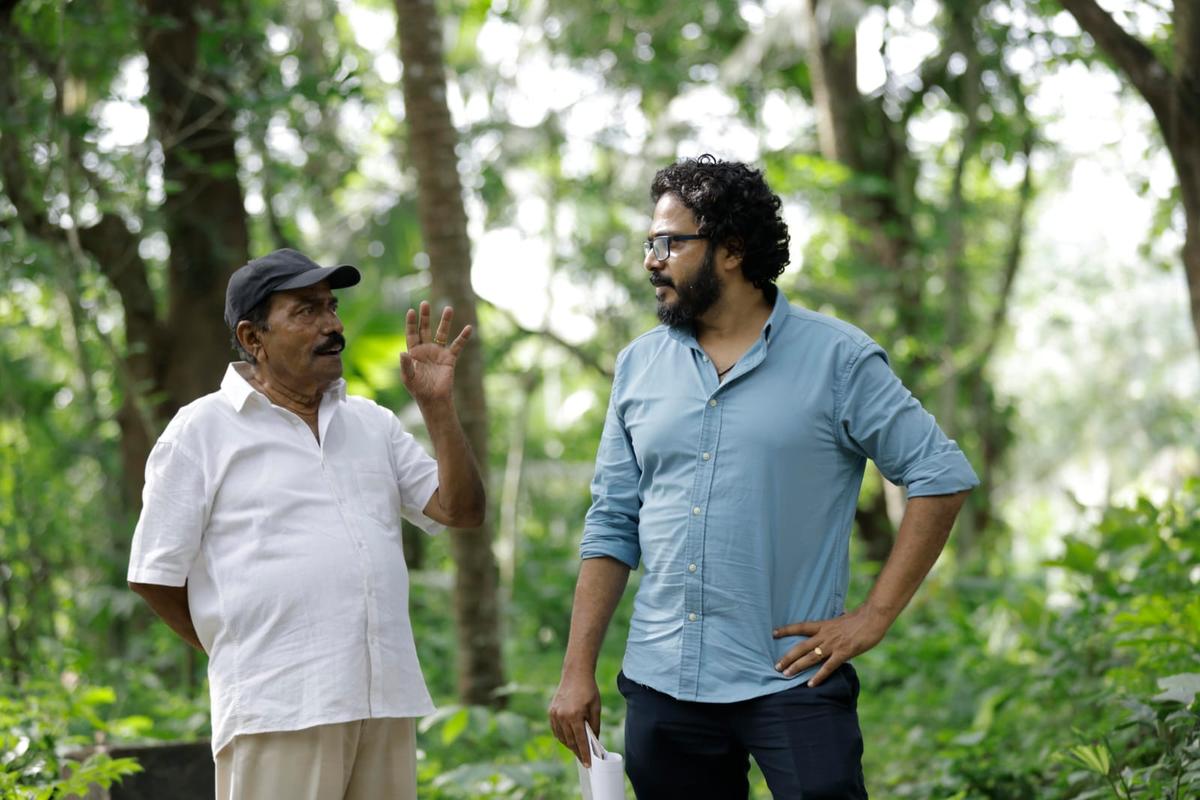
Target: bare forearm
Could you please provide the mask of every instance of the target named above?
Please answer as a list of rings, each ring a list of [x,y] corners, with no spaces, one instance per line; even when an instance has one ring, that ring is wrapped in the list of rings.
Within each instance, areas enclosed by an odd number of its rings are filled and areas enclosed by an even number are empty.
[[[955,519],[969,492],[961,492],[957,494],[910,498],[892,550],[864,605],[874,613],[882,617],[889,626],[899,615],[915,593],[944,548]]]
[[[202,652],[204,651],[194,627],[190,613],[186,587],[172,587],[153,584],[144,584],[129,582],[130,588],[145,600],[152,610],[178,635],[186,642]]]
[[[593,675],[606,630],[627,584],[630,569],[626,564],[608,557],[586,558],[581,565],[575,593],[569,639],[563,667],[564,675],[574,672]]]
[[[473,527],[482,524],[486,509],[486,494],[476,459],[452,403],[422,406],[421,410],[434,448],[438,466],[439,487],[436,496],[437,502],[448,523],[461,527]]]

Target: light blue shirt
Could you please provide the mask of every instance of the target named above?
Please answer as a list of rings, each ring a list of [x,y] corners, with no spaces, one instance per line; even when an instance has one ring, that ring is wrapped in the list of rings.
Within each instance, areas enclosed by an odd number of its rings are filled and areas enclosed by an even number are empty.
[[[963,454],[892,372],[883,349],[853,325],[789,304],[780,291],[759,337],[721,382],[691,331],[661,326],[636,339],[618,357],[581,546],[582,559],[609,556],[636,569],[640,560],[646,566],[635,600],[623,668],[628,678],[681,700],[731,703],[787,689],[810,677],[816,668],[787,679],[773,666],[800,638],[772,639],[773,628],[789,623],[830,618],[843,613],[849,575],[848,541],[867,458],[891,481],[907,488],[909,497],[951,494],[979,484]]]

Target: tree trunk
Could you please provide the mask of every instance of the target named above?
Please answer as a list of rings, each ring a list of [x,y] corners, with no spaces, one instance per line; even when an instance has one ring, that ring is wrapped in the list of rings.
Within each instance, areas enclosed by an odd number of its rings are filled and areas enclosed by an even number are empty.
[[[471,259],[466,216],[455,151],[458,138],[448,111],[440,22],[432,0],[396,0],[408,138],[408,155],[416,170],[420,225],[430,263],[434,309],[447,302],[454,307],[456,323],[477,326],[476,297],[470,282]],[[504,682],[497,587],[497,569],[492,547],[492,523],[490,518],[478,529],[451,532],[451,551],[457,567],[454,598],[458,653],[458,693],[463,703],[497,705],[501,702],[495,692]],[[487,482],[488,453],[487,409],[484,390],[482,346],[478,334],[458,360],[454,401]]]
[[[147,265],[139,253],[140,237],[129,230],[119,215],[107,212],[92,228],[68,230],[48,221],[39,171],[31,168],[10,127],[0,142],[4,189],[28,232],[60,245],[73,244],[93,258],[119,296],[124,310],[125,353],[115,354],[124,400],[117,417],[121,429],[122,499],[131,512],[139,507],[145,460],[159,430],[179,407],[216,387],[230,352],[223,319],[224,290],[229,274],[248,259],[246,222],[234,150],[233,114],[218,66],[200,61],[198,13],[218,23],[226,16],[222,2],[185,3],[180,0],[143,0],[148,15],[141,33],[149,70],[148,106],[164,156],[165,199],[161,210],[171,251],[168,272],[167,317],[160,316]],[[0,7],[7,67],[0,69],[0,102],[5,108],[16,108],[16,70],[30,68],[17,57],[18,32],[11,24],[12,4]],[[53,188],[73,194],[73,184],[85,178],[103,198],[104,184],[82,166],[69,140],[64,147],[68,186]],[[59,90],[65,76],[56,74],[51,53],[45,63],[34,63]]]
[[[167,329],[173,334],[162,368],[168,415],[187,402],[216,388],[231,354],[228,331],[223,320],[224,297],[229,275],[249,260],[246,215],[241,187],[238,181],[233,110],[228,102],[229,90],[212,65],[199,62],[200,15],[219,22],[228,15],[221,0],[143,0],[149,19],[142,29],[142,39],[149,63],[149,106],[156,134],[163,148],[166,195],[162,208],[170,249]]]
[[[972,4],[950,9],[955,48],[966,55],[966,69],[963,75],[961,105],[964,118],[964,125],[952,178],[944,225],[947,237],[944,271],[945,289],[945,337],[942,344],[943,368],[936,413],[941,427],[952,438],[958,435],[961,402],[959,374],[954,357],[965,345],[968,292],[965,257],[966,253],[966,216],[968,209],[965,193],[965,177],[967,165],[975,150],[979,127],[978,120],[980,66],[978,54],[974,52],[972,26],[975,10]]]
[[[975,346],[969,298],[973,295],[972,276],[965,263],[971,202],[965,189],[969,159],[977,156],[983,131],[977,113],[982,101],[982,63],[976,53],[975,26],[980,4],[974,0],[947,7],[949,31],[948,44],[921,65],[922,86],[941,85],[950,91],[965,120],[957,161],[953,166],[942,228],[947,236],[942,259],[945,291],[935,307],[925,292],[929,260],[918,246],[915,178],[919,167],[908,148],[907,128],[908,110],[897,119],[886,111],[882,97],[864,97],[858,92],[854,22],[834,0],[805,0],[810,42],[806,52],[821,153],[856,172],[858,177],[874,179],[846,185],[842,198],[842,212],[867,234],[854,240],[856,261],[879,266],[888,277],[896,323],[876,335],[916,344],[892,365],[905,383],[937,412],[938,421],[949,434],[974,437],[989,470],[998,461],[1006,430],[989,391],[980,391],[965,379],[986,383],[983,372],[1007,313],[1007,302],[1022,252],[1023,222],[1030,191],[1028,176],[1017,197],[1019,227],[1004,266],[1001,302],[984,341]],[[855,516],[868,560],[887,558],[895,533],[888,518],[886,496],[866,500]],[[960,517],[965,550],[985,531],[972,523],[990,520],[988,485],[969,501],[977,513],[970,518]],[[967,67],[960,81],[948,80],[947,65],[952,52],[967,53]],[[970,399],[986,394],[992,402],[985,406],[973,406]],[[1026,136],[1026,166],[1033,138]],[[871,188],[886,181],[887,189]],[[920,96],[911,101],[919,108]]]
[[[1171,150],[1180,182],[1185,212],[1186,233],[1182,256],[1188,285],[1192,325],[1200,344],[1200,8],[1191,0],[1176,0],[1173,11],[1173,21],[1176,56],[1174,70],[1177,85],[1172,122]]]
[[[1200,13],[1193,0],[1175,0],[1173,14],[1173,37],[1174,63],[1171,67],[1161,62],[1151,49],[1126,31],[1093,0],[1060,0],[1060,4],[1067,10],[1147,102],[1154,114],[1176,170],[1185,217],[1185,242],[1181,256],[1189,289],[1191,319],[1198,344],[1200,340]]]
[[[856,71],[856,35],[854,26],[850,24],[835,29],[832,24],[833,4],[819,0],[807,0],[805,9],[808,20],[808,63],[811,75],[813,102],[817,115],[818,143],[823,157],[857,169],[861,166],[854,129],[858,94]]]
[[[818,142],[822,155],[855,171],[889,177],[897,172],[893,159],[902,155],[894,146],[880,147],[862,141],[867,117],[879,110],[868,105],[858,93],[854,19],[836,20],[831,0],[807,0],[806,6],[809,28],[808,62],[817,117]],[[897,329],[902,335],[914,331],[920,307],[920,283],[910,278],[907,255],[912,243],[904,232],[910,230],[894,194],[865,196],[849,189],[843,199],[843,213],[870,232],[867,241],[860,243],[862,261],[879,263],[891,273],[896,294]],[[861,502],[855,513],[856,528],[867,560],[880,566],[891,552],[896,532],[889,518],[885,493],[882,489],[873,497]],[[876,119],[872,127],[888,126],[886,120]],[[903,365],[896,364],[897,371],[904,373]]]
[[[807,0],[806,9],[810,35],[807,57],[818,121],[818,142],[822,155],[861,174],[881,178],[891,183],[892,191],[864,193],[848,187],[842,201],[844,213],[868,232],[867,241],[858,244],[862,261],[877,264],[889,271],[895,293],[896,331],[899,336],[913,335],[921,328],[923,279],[910,255],[913,249],[913,223],[906,209],[913,205],[907,198],[915,170],[909,168],[903,127],[898,128],[884,113],[881,103],[863,98],[857,90],[856,19],[830,0]],[[905,364],[893,365],[909,385],[926,365],[926,357],[917,353]]]

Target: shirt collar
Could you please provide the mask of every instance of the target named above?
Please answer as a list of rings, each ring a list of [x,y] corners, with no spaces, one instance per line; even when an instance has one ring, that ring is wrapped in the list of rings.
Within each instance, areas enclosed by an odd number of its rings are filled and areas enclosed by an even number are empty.
[[[773,305],[772,310],[762,329],[762,337],[766,344],[769,344],[771,336],[779,330],[787,316],[790,305],[784,293],[773,283],[768,290],[769,297],[773,294]],[[692,326],[679,327],[667,326],[668,333],[671,337],[688,346],[699,349],[699,345],[694,335],[694,330]]]
[[[250,397],[258,393],[249,383],[244,374],[249,374],[250,366],[246,361],[230,363],[223,378],[221,385],[221,391],[238,412],[242,411]]]
[[[221,384],[220,390],[229,401],[236,411],[242,412],[250,398],[256,396],[266,398],[251,385],[247,379],[250,374],[251,366],[246,362],[240,361],[229,364]],[[346,381],[340,377],[324,392],[323,397],[336,402],[343,402],[346,397]]]
[[[763,338],[769,344],[772,335],[780,329],[788,315],[790,308],[790,304],[781,289],[772,284],[769,290],[774,292],[773,309],[762,329]]]

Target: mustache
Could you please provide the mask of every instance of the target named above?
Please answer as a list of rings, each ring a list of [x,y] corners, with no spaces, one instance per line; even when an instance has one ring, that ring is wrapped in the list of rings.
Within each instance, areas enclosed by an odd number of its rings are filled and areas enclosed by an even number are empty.
[[[656,287],[674,287],[673,281],[660,273],[661,272],[652,272],[649,277],[649,280],[652,285]]]
[[[334,332],[320,345],[313,350],[317,354],[325,354],[337,350],[346,348],[346,340],[342,334]]]

